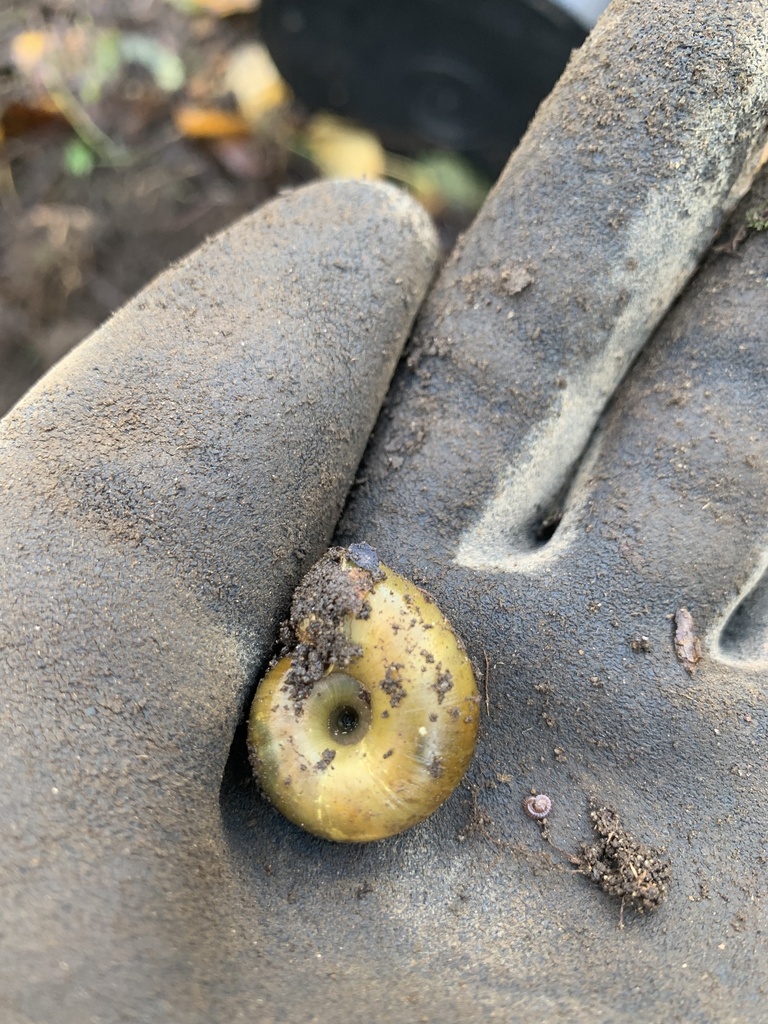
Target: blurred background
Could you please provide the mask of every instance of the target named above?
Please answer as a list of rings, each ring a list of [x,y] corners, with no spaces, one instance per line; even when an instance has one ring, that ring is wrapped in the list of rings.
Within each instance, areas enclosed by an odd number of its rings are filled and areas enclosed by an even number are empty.
[[[320,177],[388,178],[411,190],[434,216],[446,253],[470,221],[534,113],[608,0],[243,0],[63,0],[47,3],[6,0],[0,21],[0,416],[34,380],[157,274],[205,238],[283,189]]]

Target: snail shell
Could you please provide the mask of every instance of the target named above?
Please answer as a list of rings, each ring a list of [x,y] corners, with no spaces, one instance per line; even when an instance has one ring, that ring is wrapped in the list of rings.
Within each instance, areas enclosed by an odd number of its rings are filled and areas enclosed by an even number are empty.
[[[476,744],[480,705],[473,670],[462,645],[435,603],[414,585],[379,562],[371,547],[362,544],[345,549],[333,549],[310,571],[294,596],[287,639],[295,646],[270,669],[259,686],[250,712],[248,741],[251,760],[263,792],[288,819],[315,834],[336,841],[367,842],[395,834],[426,818],[446,800],[464,775]]]

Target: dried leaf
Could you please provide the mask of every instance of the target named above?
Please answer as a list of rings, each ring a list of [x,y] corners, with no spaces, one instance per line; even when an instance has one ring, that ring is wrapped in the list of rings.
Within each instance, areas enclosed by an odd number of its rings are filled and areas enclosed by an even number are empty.
[[[701,643],[695,632],[694,621],[692,616],[688,609],[681,607],[675,614],[675,635],[674,640],[675,648],[678,659],[691,676],[695,671],[698,663],[701,659],[702,655]]]
[[[240,114],[215,108],[184,105],[175,110],[173,116],[176,127],[180,134],[190,138],[205,139],[212,139],[248,135],[250,131],[249,125]]]
[[[28,133],[57,123],[63,125],[67,123],[57,107],[49,97],[44,95],[29,102],[18,102],[10,103],[4,110],[0,119],[0,127],[5,138],[11,138],[22,137]]]
[[[311,157],[324,176],[332,178],[378,178],[384,175],[386,168],[385,154],[377,138],[370,133],[329,115],[321,114],[311,120],[307,129],[306,141]]]
[[[281,77],[268,52],[262,44],[248,43],[236,48],[230,55],[225,76],[225,86],[235,97],[238,107],[244,118],[254,126],[259,125],[267,115],[286,103],[290,97],[289,88]]]
[[[261,0],[191,0],[191,5],[193,9],[205,12],[223,18],[234,14],[247,13],[257,10],[261,4]]]
[[[118,33],[112,29],[99,30],[81,25],[76,25],[63,30],[33,31],[21,33],[12,39],[10,48],[11,56],[19,71],[28,77],[39,80],[48,86],[53,78],[56,83],[65,82],[72,84],[75,80],[79,83],[90,75],[113,75],[116,70],[114,61],[106,61],[109,66],[102,68],[105,55],[98,50],[105,40],[109,43],[117,39]]]
[[[49,44],[50,34],[40,31],[29,31],[18,34],[11,42],[10,51],[11,57],[18,70],[27,75],[31,75],[41,63],[45,57]]]

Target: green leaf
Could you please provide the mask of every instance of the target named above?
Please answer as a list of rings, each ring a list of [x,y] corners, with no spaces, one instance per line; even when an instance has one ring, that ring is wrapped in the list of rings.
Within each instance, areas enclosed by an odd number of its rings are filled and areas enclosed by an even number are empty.
[[[387,176],[405,184],[434,216],[448,209],[473,213],[479,208],[490,188],[490,182],[473,169],[467,161],[453,153],[435,151],[413,159],[387,152]]]
[[[120,52],[124,61],[138,64],[146,69],[152,76],[159,87],[167,92],[175,92],[184,84],[186,77],[184,65],[178,54],[151,37],[137,33],[123,33],[120,38]]]
[[[419,168],[431,177],[436,187],[449,206],[474,211],[480,207],[490,187],[490,183],[474,170],[468,162],[455,154],[444,152],[435,152],[421,156],[416,162]]]
[[[95,157],[92,151],[79,139],[71,139],[65,148],[63,155],[64,168],[69,174],[75,177],[88,177],[95,167]]]
[[[768,205],[761,207],[754,207],[747,211],[745,218],[746,224],[749,228],[759,232],[768,230]]]
[[[86,65],[83,69],[79,91],[79,97],[83,104],[89,105],[97,103],[101,96],[104,86],[114,80],[119,73],[122,63],[119,47],[119,33],[114,30],[105,30],[97,33],[93,38],[89,56]]]

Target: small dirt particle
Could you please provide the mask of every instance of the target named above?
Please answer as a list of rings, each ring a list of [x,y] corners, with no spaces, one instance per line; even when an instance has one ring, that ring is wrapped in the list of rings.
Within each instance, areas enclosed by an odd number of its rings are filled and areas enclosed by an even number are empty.
[[[500,276],[501,282],[501,289],[510,296],[520,293],[534,282],[534,277],[530,269],[522,264],[510,262],[502,268]]]
[[[438,671],[436,681],[432,687],[437,694],[438,703],[442,704],[444,697],[453,687],[453,681],[451,672],[447,669],[444,671]]]
[[[320,759],[315,766],[316,771],[323,771],[329,767],[336,755],[336,751],[329,748],[323,751]]]
[[[384,680],[379,683],[380,687],[389,698],[390,706],[393,708],[397,707],[408,694],[402,685],[400,675],[403,665],[394,663],[387,667]]]

